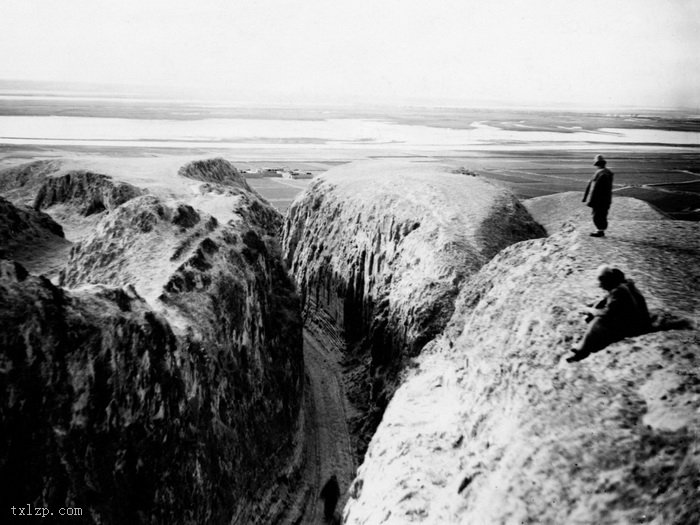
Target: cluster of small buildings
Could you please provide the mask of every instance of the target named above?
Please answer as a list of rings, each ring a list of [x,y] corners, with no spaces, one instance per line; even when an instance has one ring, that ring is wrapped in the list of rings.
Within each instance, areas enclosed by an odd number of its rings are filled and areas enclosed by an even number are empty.
[[[244,176],[251,178],[274,177],[280,177],[288,179],[309,179],[313,177],[312,172],[303,172],[299,169],[295,169],[270,167],[265,167],[261,168],[253,168],[240,170]]]

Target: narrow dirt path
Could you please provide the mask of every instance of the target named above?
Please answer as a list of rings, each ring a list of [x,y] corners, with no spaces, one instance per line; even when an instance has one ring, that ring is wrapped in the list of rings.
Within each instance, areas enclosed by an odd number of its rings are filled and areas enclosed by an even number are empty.
[[[323,517],[323,503],[318,497],[322,487],[332,474],[336,474],[342,493],[341,499],[338,503],[336,515],[340,514],[347,498],[347,490],[354,477],[356,468],[347,423],[349,405],[343,388],[341,359],[342,355],[341,350],[332,339],[324,337],[322,332],[307,326],[304,331],[305,386],[304,411],[304,448],[305,462],[302,475],[302,481],[296,492],[295,501],[290,502],[290,509],[283,522],[290,524],[308,525],[325,523]]]

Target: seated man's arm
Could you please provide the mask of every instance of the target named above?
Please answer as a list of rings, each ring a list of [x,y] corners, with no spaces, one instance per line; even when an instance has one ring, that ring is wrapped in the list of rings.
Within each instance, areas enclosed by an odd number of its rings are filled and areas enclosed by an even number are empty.
[[[600,317],[605,315],[608,309],[607,304],[609,300],[608,295],[602,299],[591,306],[590,306],[585,309],[588,315],[595,317]]]
[[[629,311],[632,306],[629,295],[624,288],[619,287],[610,291],[604,308],[598,310],[597,316],[604,322],[620,322],[629,316]]]

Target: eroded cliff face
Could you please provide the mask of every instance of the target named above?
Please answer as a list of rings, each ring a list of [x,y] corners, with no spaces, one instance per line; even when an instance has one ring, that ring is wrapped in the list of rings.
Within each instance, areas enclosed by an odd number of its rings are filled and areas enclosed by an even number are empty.
[[[366,445],[398,383],[399,373],[427,342],[441,332],[453,312],[455,298],[462,283],[498,251],[516,241],[541,236],[545,232],[510,193],[480,178],[412,164],[369,162],[335,169],[314,181],[309,188],[290,208],[284,228],[284,249],[288,264],[298,283],[308,328],[322,332],[325,338],[340,338],[346,345],[349,365],[347,386],[352,400],[361,413],[351,421],[358,457],[363,455]]]
[[[120,203],[107,199],[104,211],[93,215],[98,221],[73,248],[57,284],[30,275],[14,263],[5,262],[0,279],[0,339],[3,350],[2,399],[2,434],[5,440],[0,468],[9,500],[41,506],[81,506],[96,523],[245,523],[273,521],[283,507],[271,504],[270,480],[283,486],[294,472],[288,461],[293,451],[302,388],[301,323],[299,301],[284,266],[276,233],[282,218],[254,192],[207,181],[196,192],[220,195],[231,219],[224,223],[182,201],[139,193]],[[82,209],[102,190],[90,187],[87,191],[60,193],[73,210]],[[218,173],[229,168],[215,162],[209,167]]]
[[[614,215],[608,237],[596,240],[572,223],[551,237],[519,243],[503,250],[463,284],[454,314],[445,331],[425,348],[389,405],[350,491],[350,500],[344,511],[346,524],[407,523],[623,523],[686,524],[700,521],[700,367],[700,332],[695,329],[660,331],[620,341],[578,363],[564,361],[586,328],[579,310],[603,294],[595,285],[595,268],[602,263],[616,264],[634,280],[647,299],[651,310],[697,322],[700,292],[700,228],[697,223],[657,220],[616,221]],[[565,210],[551,208],[549,216],[554,222]],[[641,211],[635,203],[627,212]]]

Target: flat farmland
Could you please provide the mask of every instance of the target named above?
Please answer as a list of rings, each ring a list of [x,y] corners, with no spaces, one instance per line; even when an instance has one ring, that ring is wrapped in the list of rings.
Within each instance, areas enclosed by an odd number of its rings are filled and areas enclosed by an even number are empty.
[[[297,195],[303,191],[311,181],[311,179],[306,179],[292,180],[273,177],[266,177],[262,178],[248,178],[247,181],[249,185],[259,193],[281,212],[285,213]]]
[[[669,151],[652,152],[648,151],[601,151],[608,160],[608,167],[615,173],[614,186],[616,194],[631,196],[645,200],[676,218],[698,219],[700,207],[700,152],[683,150],[677,152]],[[582,191],[596,169],[592,164],[594,155],[589,151],[578,152],[556,151],[519,151],[511,152],[485,153],[477,157],[471,155],[460,158],[444,159],[446,163],[454,167],[464,167],[509,187],[519,198],[524,199],[567,191]]]

